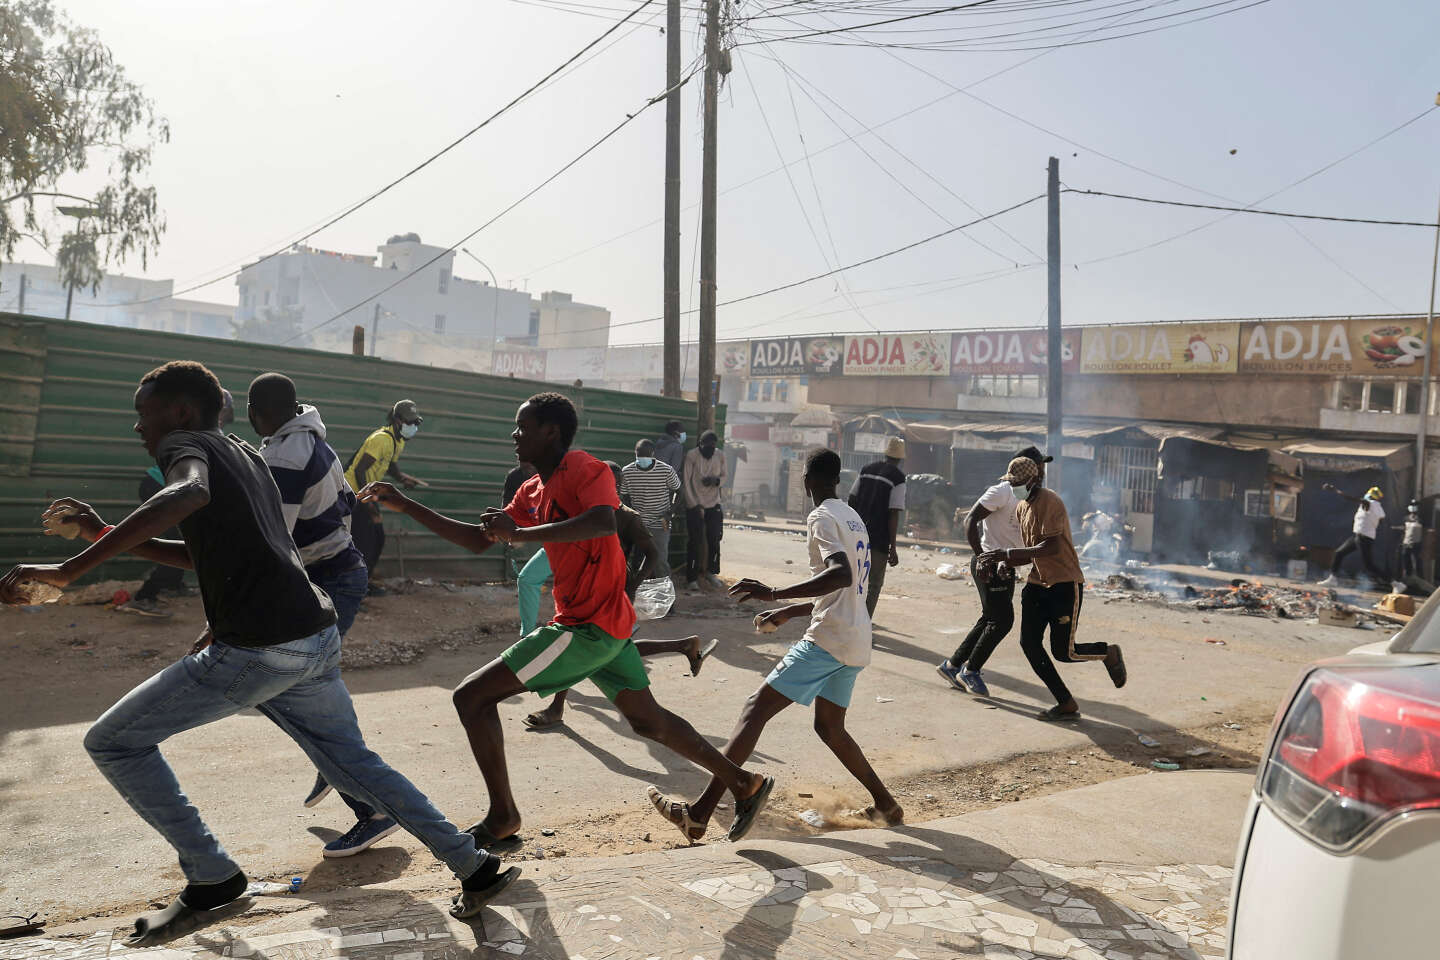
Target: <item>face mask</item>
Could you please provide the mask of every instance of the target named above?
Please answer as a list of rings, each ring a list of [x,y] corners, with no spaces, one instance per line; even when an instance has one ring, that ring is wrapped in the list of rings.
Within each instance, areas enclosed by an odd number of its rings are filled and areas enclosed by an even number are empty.
[[[400,429],[400,434],[403,439],[411,439],[417,435],[419,430],[419,425],[411,423],[403,424]]]
[[[678,434],[677,441],[683,444],[686,441],[688,434],[683,431]]]
[[[1030,491],[1028,485],[1012,485],[1011,488],[1013,494],[1018,500],[1023,501],[1028,498]]]
[[[642,469],[650,469],[653,465],[655,461],[653,457],[637,457],[636,460],[637,465]]]

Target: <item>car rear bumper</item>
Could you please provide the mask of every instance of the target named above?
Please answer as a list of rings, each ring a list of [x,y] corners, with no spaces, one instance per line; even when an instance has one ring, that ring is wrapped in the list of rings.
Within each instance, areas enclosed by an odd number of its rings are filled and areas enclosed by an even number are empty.
[[[1275,815],[1258,796],[1252,794],[1237,860],[1228,960],[1356,960],[1360,958],[1433,956],[1440,941],[1440,907],[1436,906],[1435,886],[1440,874],[1440,813],[1431,812],[1400,818],[1384,826],[1356,851],[1340,856],[1311,842]]]

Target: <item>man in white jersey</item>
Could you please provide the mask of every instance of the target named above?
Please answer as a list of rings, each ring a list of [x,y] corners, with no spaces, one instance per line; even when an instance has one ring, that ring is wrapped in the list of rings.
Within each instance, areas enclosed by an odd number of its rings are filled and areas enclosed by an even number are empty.
[[[989,693],[980,671],[1014,624],[1014,592],[1017,571],[1007,563],[980,564],[975,560],[985,552],[1024,546],[1016,514],[1017,499],[1008,484],[1001,482],[989,487],[970,510],[966,524],[967,539],[972,550],[971,573],[981,599],[981,614],[975,625],[951,656],[937,665],[937,671],[957,689],[987,698]],[[1054,459],[1031,445],[1015,455],[1033,460],[1040,468],[1043,480],[1044,465]]]
[[[845,717],[857,675],[871,658],[871,622],[864,602],[872,556],[865,525],[859,514],[837,496],[842,461],[829,449],[816,449],[806,457],[803,486],[815,505],[807,520],[811,578],[788,587],[774,588],[750,578],[740,580],[728,592],[739,600],[815,599],[766,611],[755,618],[757,628],[769,633],[792,618],[810,617],[806,635],[791,647],[755,693],[747,701],[724,752],[738,764],[750,756],[767,722],[792,703],[815,706],[815,730],[823,742],[872,795],[874,805],[851,814],[891,826],[902,823],[904,814],[845,727]],[[693,842],[704,836],[709,821],[726,787],[714,779],[695,803],[671,800],[651,785],[646,792],[657,811]],[[886,562],[880,555],[873,562]]]
[[[1352,534],[1337,549],[1332,560],[1330,574],[1317,585],[1331,587],[1338,585],[1341,565],[1348,556],[1358,550],[1364,572],[1377,588],[1383,588],[1387,578],[1375,562],[1374,553],[1379,526],[1386,516],[1381,502],[1384,493],[1377,487],[1372,486],[1361,498],[1346,494],[1330,483],[1324,483],[1321,488],[1357,505],[1352,524]],[[1392,592],[1404,592],[1406,585],[1400,581],[1391,581]]]

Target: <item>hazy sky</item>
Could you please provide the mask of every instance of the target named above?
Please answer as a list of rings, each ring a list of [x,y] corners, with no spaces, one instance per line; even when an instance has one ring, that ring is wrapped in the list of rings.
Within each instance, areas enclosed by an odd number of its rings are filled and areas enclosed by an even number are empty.
[[[1163,33],[1054,51],[980,85],[950,96],[848,143],[845,139],[1036,54],[923,52],[779,43],[739,48],[721,97],[719,280],[722,301],[864,259],[976,217],[1007,206],[1044,190],[1046,157],[1058,156],[1066,185],[1198,202],[1216,200],[1133,168],[1247,204],[1335,160],[1431,106],[1440,87],[1440,3],[1273,0],[1252,9]],[[605,29],[607,21],[506,0],[393,2],[313,0],[59,0],[76,21],[96,29],[172,124],[173,140],[158,151],[154,178],[170,226],[145,275],[184,284],[210,278],[287,242],[458,136]],[[1421,229],[1293,222],[1242,215],[1140,253],[1086,265],[1215,220],[1220,214],[1069,195],[1063,197],[1065,323],[1424,310],[1434,234]],[[328,249],[369,254],[392,233],[417,231],[426,243],[449,245],[510,204],[664,87],[663,3],[653,3],[612,46],[389,194],[309,242]],[[610,309],[617,324],[660,315],[664,107],[654,107],[558,180],[465,244],[507,284],[565,291]],[[1032,325],[1044,321],[1044,269],[1017,270],[1045,251],[1045,206],[1039,202],[996,221],[970,232],[993,252],[958,234],[845,275],[861,316],[833,278],[720,310],[720,336],[918,328]],[[1263,205],[1281,210],[1433,222],[1440,193],[1440,110],[1366,151]],[[700,164],[699,77],[685,89],[682,305],[693,306]],[[617,328],[613,342],[658,341],[659,321]],[[699,53],[697,14],[686,10],[685,61]],[[234,303],[233,279],[189,296]],[[976,22],[952,16],[913,21],[906,29]],[[456,273],[484,279],[483,269],[461,256]],[[629,0],[586,0],[628,10]]]

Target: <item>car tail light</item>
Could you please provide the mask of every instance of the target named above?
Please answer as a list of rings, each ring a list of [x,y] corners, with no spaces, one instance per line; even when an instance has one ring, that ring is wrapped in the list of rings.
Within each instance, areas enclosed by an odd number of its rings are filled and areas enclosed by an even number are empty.
[[[1272,808],[1296,830],[1330,849],[1341,850],[1353,845],[1382,823],[1406,812],[1440,807],[1440,666],[1349,666],[1320,667],[1309,676],[1277,724],[1258,786]]]

